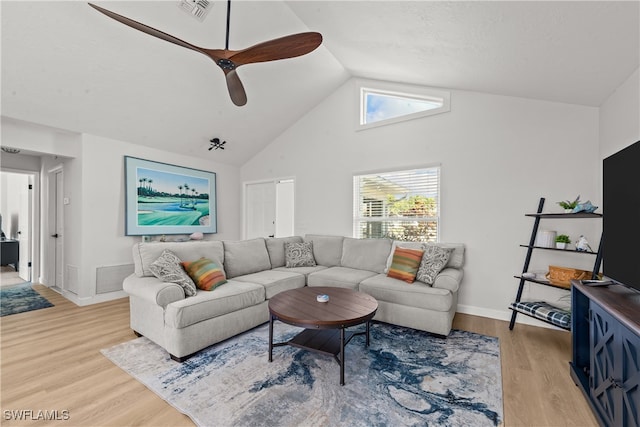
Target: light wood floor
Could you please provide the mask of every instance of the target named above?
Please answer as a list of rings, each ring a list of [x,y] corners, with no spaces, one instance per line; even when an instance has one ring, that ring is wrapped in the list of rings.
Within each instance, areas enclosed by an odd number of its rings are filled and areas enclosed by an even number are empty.
[[[55,307],[0,318],[1,352],[0,421],[1,425],[114,426],[136,425],[153,426],[193,426],[192,422],[101,355],[99,350],[135,338],[128,326],[129,318],[128,299],[123,299],[85,307],[78,307],[47,287],[35,285],[36,290],[49,299]],[[505,426],[597,426],[586,401],[569,376],[570,333],[517,324],[514,330],[509,332],[507,322],[466,315],[457,314],[454,328],[500,337],[501,347]],[[6,421],[5,412],[19,409],[69,411],[69,421]]]

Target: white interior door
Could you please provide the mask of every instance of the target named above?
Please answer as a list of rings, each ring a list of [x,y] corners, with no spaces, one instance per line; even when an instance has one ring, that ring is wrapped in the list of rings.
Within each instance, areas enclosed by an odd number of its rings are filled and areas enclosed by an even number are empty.
[[[17,237],[19,244],[19,262],[18,271],[19,277],[26,281],[31,281],[32,249],[31,241],[32,243],[33,207],[33,188],[28,175],[23,175],[18,188],[19,194],[18,226]]]
[[[56,271],[55,276],[55,286],[61,289],[63,288],[63,231],[63,223],[63,174],[61,170],[56,173],[56,186],[55,209],[56,214],[54,240],[55,238],[55,267]]]
[[[276,202],[275,237],[285,237],[292,236],[294,232],[294,179],[283,179],[276,182]]]
[[[48,203],[47,228],[48,232],[47,243],[47,254],[46,267],[47,285],[62,290],[63,286],[64,271],[63,266],[63,236],[64,232],[63,227],[63,170],[59,168],[49,171],[48,179]]]
[[[270,182],[252,183],[246,184],[245,191],[246,196],[245,203],[245,226],[246,234],[245,238],[249,239],[260,237],[275,237],[276,207],[276,189],[275,182],[269,181]]]

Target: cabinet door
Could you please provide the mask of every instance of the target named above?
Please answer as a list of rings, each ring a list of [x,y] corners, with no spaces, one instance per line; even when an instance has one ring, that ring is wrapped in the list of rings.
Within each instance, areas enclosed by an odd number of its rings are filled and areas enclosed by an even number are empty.
[[[595,303],[591,303],[591,347],[592,351],[591,364],[591,394],[592,400],[602,419],[607,426],[640,426],[639,414],[640,408],[640,338],[619,322]]]
[[[620,331],[621,359],[620,370],[621,386],[621,421],[620,425],[627,426],[640,426],[640,338],[622,325],[620,325]]]
[[[619,405],[620,397],[619,390],[614,386],[615,382],[614,378],[616,362],[619,352],[616,348],[615,337],[615,327],[617,323],[611,316],[596,304],[591,303],[591,329],[590,345],[592,353],[591,358],[591,398],[605,424],[611,426],[615,425],[616,413],[620,411]]]

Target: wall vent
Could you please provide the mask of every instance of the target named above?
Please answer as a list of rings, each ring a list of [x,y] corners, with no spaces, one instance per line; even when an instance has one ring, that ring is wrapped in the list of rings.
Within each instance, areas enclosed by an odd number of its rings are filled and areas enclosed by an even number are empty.
[[[126,265],[106,266],[101,266],[96,269],[96,293],[101,294],[123,290],[122,285],[124,279],[128,276],[134,273],[134,264],[124,264]]]
[[[213,1],[203,0],[180,0],[179,6],[182,10],[190,14],[197,19],[202,22],[206,16],[213,7]]]

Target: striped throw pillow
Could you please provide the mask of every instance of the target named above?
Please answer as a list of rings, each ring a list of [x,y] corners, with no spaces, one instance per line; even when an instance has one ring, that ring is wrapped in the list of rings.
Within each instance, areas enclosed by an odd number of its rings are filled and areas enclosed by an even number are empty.
[[[415,280],[416,274],[420,265],[424,251],[417,249],[411,249],[399,247],[396,247],[393,256],[392,263],[386,276],[402,280],[408,283],[413,283]]]
[[[209,259],[203,257],[195,261],[186,261],[181,263],[187,273],[195,283],[197,288],[206,291],[212,291],[217,287],[227,282],[224,270],[215,262]]]

